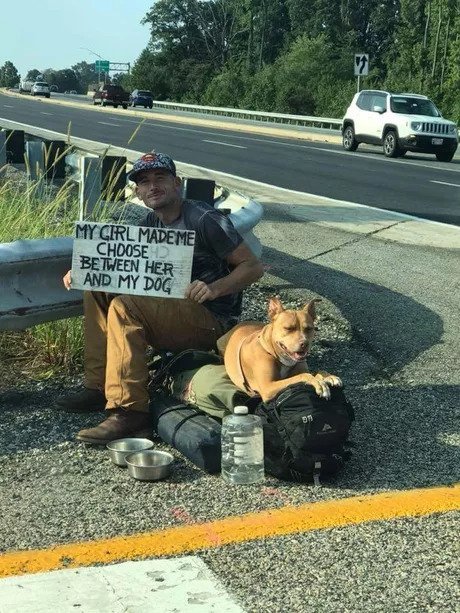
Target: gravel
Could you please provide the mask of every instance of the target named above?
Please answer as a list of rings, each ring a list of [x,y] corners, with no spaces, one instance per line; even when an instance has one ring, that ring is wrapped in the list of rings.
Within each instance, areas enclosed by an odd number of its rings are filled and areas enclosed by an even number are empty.
[[[21,386],[1,392],[0,437],[2,441],[3,469],[0,478],[0,524],[3,550],[46,546],[54,543],[132,533],[181,523],[173,509],[182,508],[192,521],[204,521],[285,504],[287,500],[293,504],[347,496],[384,489],[425,486],[451,482],[458,469],[454,407],[445,405],[436,389],[403,389],[384,379],[369,378],[365,385],[359,383],[359,372],[377,373],[378,365],[353,340],[349,326],[337,314],[333,306],[324,301],[321,306],[317,337],[312,355],[311,367],[325,361],[332,372],[338,370],[347,383],[347,393],[355,408],[358,417],[351,433],[357,450],[337,480],[319,489],[303,485],[285,483],[269,478],[265,485],[277,489],[279,497],[266,494],[260,485],[231,490],[218,477],[202,473],[175,450],[176,463],[173,479],[155,485],[133,481],[126,471],[111,464],[104,449],[75,443],[74,434],[81,428],[97,424],[103,414],[69,414],[57,411],[53,402],[65,389],[63,380],[44,382],[22,381]],[[263,319],[267,297],[273,293],[272,287],[259,287],[249,290],[245,306],[245,317]],[[297,298],[291,294],[289,300],[280,292],[286,306],[296,307],[310,297]],[[432,406],[444,409],[435,415]],[[157,439],[159,448],[169,447]],[[80,378],[71,380],[75,387]],[[395,421],[395,414],[404,418]]]
[[[259,613],[262,609],[261,602],[268,602],[270,612],[300,611],[304,613],[417,613],[421,611],[451,613],[460,611],[460,573],[458,562],[460,551],[458,537],[460,530],[460,513],[453,513],[447,517],[432,517],[420,519],[402,519],[395,522],[381,522],[270,539],[228,547],[202,556],[212,570],[219,573],[221,580],[230,592],[245,594],[243,604],[247,613]]]

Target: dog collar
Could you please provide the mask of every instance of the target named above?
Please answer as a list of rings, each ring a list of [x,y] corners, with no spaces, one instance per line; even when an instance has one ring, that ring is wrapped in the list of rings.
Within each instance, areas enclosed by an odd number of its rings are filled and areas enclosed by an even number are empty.
[[[257,339],[262,348],[273,357],[277,359],[278,359],[276,354],[272,351],[270,349],[262,335],[262,333],[259,333],[257,337]]]

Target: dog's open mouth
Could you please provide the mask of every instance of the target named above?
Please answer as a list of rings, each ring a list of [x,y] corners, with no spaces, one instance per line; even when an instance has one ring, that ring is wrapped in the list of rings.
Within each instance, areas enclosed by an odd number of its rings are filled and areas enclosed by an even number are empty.
[[[290,351],[283,342],[278,342],[278,344],[283,353],[291,359],[298,362],[304,360],[307,356],[308,352],[308,348],[302,351]]]

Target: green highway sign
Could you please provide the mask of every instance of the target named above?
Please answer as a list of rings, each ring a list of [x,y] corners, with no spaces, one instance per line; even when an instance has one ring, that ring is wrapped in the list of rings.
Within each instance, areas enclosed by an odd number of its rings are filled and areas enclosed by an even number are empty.
[[[95,70],[97,71],[104,72],[108,73],[110,69],[110,62],[105,60],[96,60],[95,63]]]

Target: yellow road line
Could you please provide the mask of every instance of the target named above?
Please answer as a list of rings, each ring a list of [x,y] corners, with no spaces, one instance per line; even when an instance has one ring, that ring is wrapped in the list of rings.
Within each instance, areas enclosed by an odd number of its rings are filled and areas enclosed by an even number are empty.
[[[6,553],[0,556],[0,577],[10,576],[84,566],[130,559],[177,555],[247,541],[315,530],[354,525],[368,522],[394,519],[404,517],[415,517],[460,510],[460,483],[451,486],[405,491],[394,491],[372,495],[310,503],[299,506],[290,506],[237,516],[200,524],[182,526],[141,534],[137,534],[107,539],[55,546],[47,550],[32,550]]]

